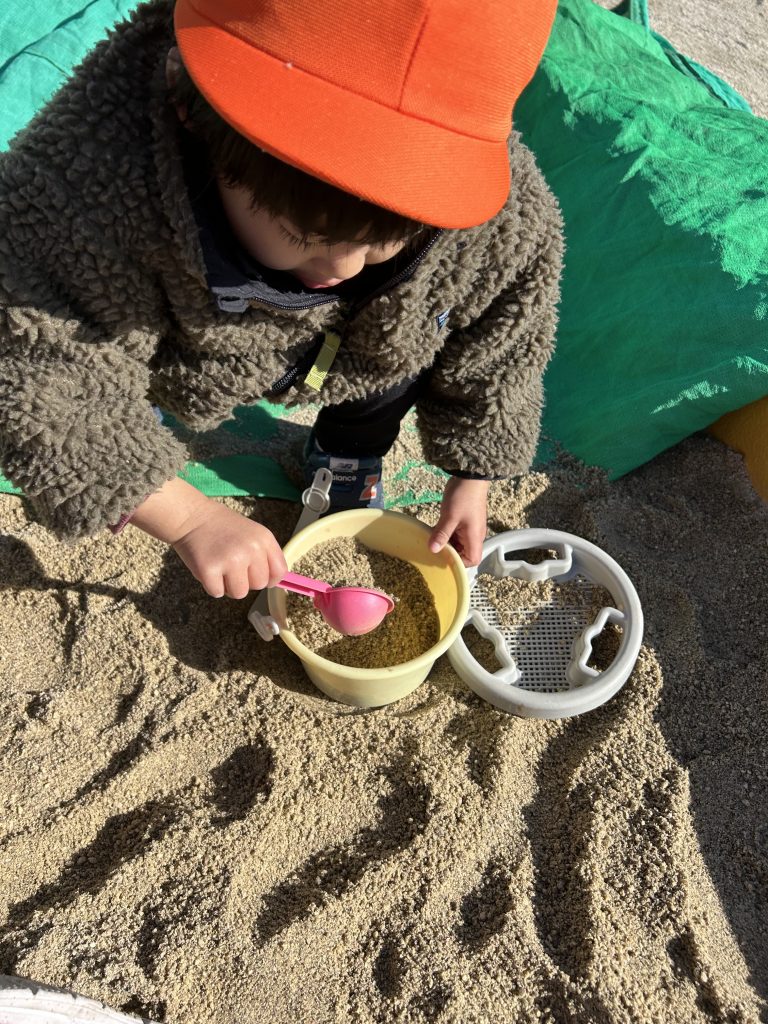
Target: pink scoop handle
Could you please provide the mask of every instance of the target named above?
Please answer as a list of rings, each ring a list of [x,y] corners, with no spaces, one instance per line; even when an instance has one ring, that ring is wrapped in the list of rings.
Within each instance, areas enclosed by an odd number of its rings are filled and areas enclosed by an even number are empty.
[[[287,571],[283,577],[277,585],[283,589],[306,596],[313,597],[317,594],[323,594],[334,588],[331,585],[325,582]]]

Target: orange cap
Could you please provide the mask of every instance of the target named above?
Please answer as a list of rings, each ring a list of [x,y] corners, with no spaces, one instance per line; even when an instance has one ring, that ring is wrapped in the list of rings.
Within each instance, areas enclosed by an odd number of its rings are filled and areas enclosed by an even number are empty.
[[[188,73],[212,107],[240,133],[279,159],[367,201],[437,227],[460,228],[482,223],[499,211],[509,192],[508,140],[513,105],[537,68],[554,19],[557,0],[177,0],[174,17],[177,41]]]

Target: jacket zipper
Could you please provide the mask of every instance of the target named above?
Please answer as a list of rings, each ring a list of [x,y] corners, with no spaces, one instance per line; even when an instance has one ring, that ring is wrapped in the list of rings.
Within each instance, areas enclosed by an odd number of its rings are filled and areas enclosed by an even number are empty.
[[[390,289],[395,287],[408,277],[412,275],[418,266],[435,245],[443,230],[439,229],[415,258],[400,272],[375,291],[352,303],[344,316],[344,325],[340,333],[343,343],[350,323],[365,305]],[[276,395],[285,391],[301,372],[297,364],[285,373],[286,374],[271,386],[266,395]],[[293,305],[289,306],[270,302],[265,304],[281,309],[305,309],[339,300],[328,298],[300,306]],[[323,339],[321,339],[313,352],[314,356],[322,346]]]
[[[345,319],[348,324],[357,314],[362,307],[385,292],[395,287],[412,274],[434,246],[443,233],[443,229],[438,229],[434,235],[414,259],[400,272],[373,292],[351,304]]]
[[[438,229],[436,233],[413,260],[400,272],[373,292],[351,304],[349,313],[344,319],[350,319],[366,304],[400,283],[407,277],[412,274],[436,243],[438,239],[443,233],[443,229]],[[321,305],[339,301],[337,297],[327,298],[318,296],[312,301],[299,304],[285,304],[263,299],[258,300],[259,304],[282,310],[306,309]]]

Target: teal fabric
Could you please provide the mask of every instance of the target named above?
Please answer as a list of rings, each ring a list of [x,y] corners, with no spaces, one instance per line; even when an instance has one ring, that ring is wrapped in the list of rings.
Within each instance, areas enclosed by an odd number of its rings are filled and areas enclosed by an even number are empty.
[[[612,13],[586,0],[563,0],[540,68],[516,108],[516,122],[563,207],[568,245],[557,349],[546,378],[545,438],[538,459],[545,462],[556,442],[589,463],[606,467],[613,476],[625,473],[729,411],[768,394],[768,191],[765,184],[768,123],[752,116],[746,101],[716,75],[685,57],[649,27],[646,0],[626,0]],[[22,5],[0,0],[0,149],[21,128],[108,29],[137,6],[136,0],[60,0],[53,4],[37,0]],[[207,493],[296,497],[297,491],[276,465],[254,455],[236,455],[207,464],[189,463],[184,475]],[[257,441],[273,432],[282,411],[263,403],[256,414],[241,408],[227,428]],[[0,477],[0,490],[15,490]]]
[[[606,467],[613,476],[623,474],[726,413],[768,394],[768,191],[764,174],[768,152],[768,122],[752,116],[745,101],[712,74],[676,54],[648,28],[643,4],[629,3],[623,18],[586,0],[562,0],[542,65],[516,108],[516,122],[560,201],[566,225],[567,251],[556,353],[546,375],[545,435],[588,463]]]
[[[91,0],[90,4],[77,0],[29,0],[20,4],[10,0],[0,0],[0,145],[0,149],[5,148],[12,137],[51,96],[73,68],[98,41],[105,36],[108,28],[124,18],[138,5],[136,0]]]

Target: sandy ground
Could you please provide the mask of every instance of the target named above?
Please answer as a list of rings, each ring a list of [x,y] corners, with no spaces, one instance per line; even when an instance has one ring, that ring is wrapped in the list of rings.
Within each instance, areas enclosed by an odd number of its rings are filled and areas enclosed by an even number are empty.
[[[0,891],[4,905],[0,970],[70,987],[120,1008],[175,1022],[404,1021],[758,1021],[768,993],[766,910],[768,751],[765,728],[768,655],[762,630],[768,594],[768,508],[751,491],[739,457],[711,439],[696,437],[614,485],[575,464],[493,487],[491,529],[555,525],[599,543],[623,565],[637,586],[648,619],[645,644],[632,679],[612,702],[580,718],[550,722],[507,717],[467,691],[444,658],[411,697],[378,711],[361,711],[329,701],[313,688],[282,644],[260,642],[246,621],[247,602],[211,601],[162,546],[136,531],[65,549],[28,520],[18,499],[2,501],[3,600]],[[245,501],[283,538],[291,527],[284,503]]]
[[[179,1024],[378,1022],[595,1022],[679,1024],[768,1021],[768,765],[765,612],[768,602],[768,507],[753,493],[738,455],[698,435],[614,484],[571,461],[491,490],[491,530],[547,525],[576,533],[604,547],[630,573],[644,605],[647,632],[635,672],[614,700],[587,715],[562,721],[519,720],[494,709],[468,691],[443,657],[422,688],[390,707],[366,712],[332,702],[314,689],[283,644],[260,642],[246,620],[248,602],[209,599],[172,554],[136,530],[70,547],[58,545],[28,517],[19,498],[0,497],[0,971],[73,989],[129,1012]],[[766,106],[753,34],[765,30],[765,7],[759,0],[740,7],[654,3],[653,23],[685,52],[722,72],[761,110]],[[283,502],[235,500],[287,540],[296,512]],[[723,9],[730,42],[693,25],[716,24]],[[430,521],[434,506],[413,511]]]
[[[765,49],[768,38],[768,6],[764,0],[647,0],[651,28],[668,39],[680,52],[718,74],[746,98],[758,116],[768,117],[768,90],[765,73]],[[617,6],[616,0],[595,0],[603,7],[611,9]]]
[[[669,39],[676,48],[724,78],[747,99],[756,114],[762,117],[768,116],[768,94],[765,71],[765,50],[768,37],[768,6],[764,0],[649,0],[649,14],[653,29]]]

